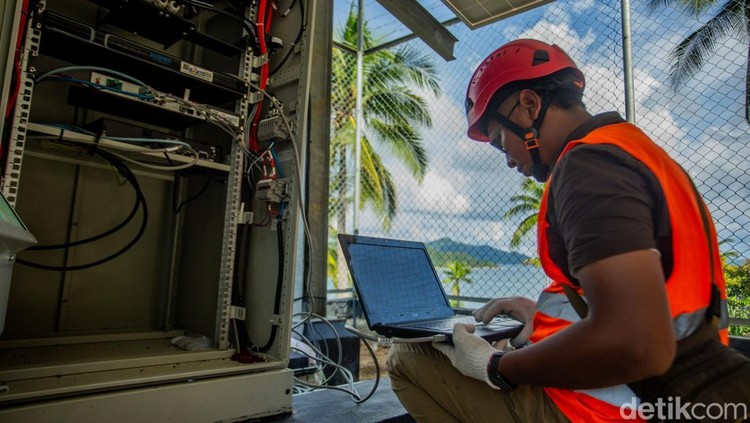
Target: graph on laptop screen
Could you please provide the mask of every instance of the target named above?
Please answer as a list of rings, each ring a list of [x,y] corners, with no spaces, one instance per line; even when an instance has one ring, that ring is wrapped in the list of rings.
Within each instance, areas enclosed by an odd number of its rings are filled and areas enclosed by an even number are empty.
[[[416,320],[450,316],[454,314],[446,302],[425,249],[396,246],[369,245],[362,243],[349,245],[352,271],[360,289],[369,320],[372,324],[400,322],[406,320]]]

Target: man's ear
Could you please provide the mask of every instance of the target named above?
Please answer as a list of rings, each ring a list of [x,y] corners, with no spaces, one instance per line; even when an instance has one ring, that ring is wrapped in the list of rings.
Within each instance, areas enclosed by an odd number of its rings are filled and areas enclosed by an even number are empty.
[[[541,97],[534,91],[530,89],[523,89],[519,96],[519,106],[525,111],[525,115],[529,116],[529,118],[532,122],[537,119],[541,106]]]

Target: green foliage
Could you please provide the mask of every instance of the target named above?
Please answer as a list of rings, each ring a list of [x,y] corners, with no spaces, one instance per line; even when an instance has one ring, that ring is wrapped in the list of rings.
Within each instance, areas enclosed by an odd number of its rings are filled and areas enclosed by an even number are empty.
[[[729,315],[730,317],[742,319],[750,319],[750,260],[746,260],[743,264],[739,265],[728,264],[724,263],[723,267],[727,290],[727,299]],[[729,332],[732,335],[750,336],[750,326],[737,326],[731,325]]]
[[[673,63],[670,78],[671,85],[676,90],[694,76],[707,61],[723,44],[727,37],[734,37],[745,42],[750,34],[750,21],[749,17],[750,0],[674,0],[649,0],[650,6],[654,9],[672,5],[682,8],[697,17],[710,10],[718,3],[723,3],[719,10],[707,20],[705,24],[684,38],[670,53],[670,58]],[[750,122],[750,67],[746,67],[745,72],[746,77],[745,96],[745,120]]]
[[[327,275],[333,282],[335,287],[339,288],[338,284],[339,280],[338,273],[338,259],[337,255],[338,241],[337,237],[339,232],[333,227],[329,225],[328,228],[329,238],[327,248]]]
[[[460,296],[460,282],[470,283],[473,281],[468,277],[471,272],[471,267],[466,264],[466,263],[458,261],[453,261],[447,263],[443,271],[446,276],[443,280],[443,284],[451,284],[450,291],[452,296]],[[460,307],[462,303],[458,300],[452,300],[452,307]]]
[[[724,248],[726,245],[735,243],[734,239],[728,238],[719,242],[720,254],[721,262],[727,290],[727,304],[729,317],[741,319],[750,319],[750,260],[746,260],[740,265],[733,264],[740,257],[739,253],[733,250]],[[750,326],[742,326],[730,325],[729,330],[730,335],[746,336],[750,336]]]
[[[544,185],[540,184],[529,178],[522,183],[522,194],[511,196],[512,207],[504,214],[504,218],[511,218],[517,216],[524,216],[522,221],[513,233],[510,243],[511,248],[517,248],[523,239],[536,228],[538,218],[537,215],[541,204],[541,200],[544,190]]]

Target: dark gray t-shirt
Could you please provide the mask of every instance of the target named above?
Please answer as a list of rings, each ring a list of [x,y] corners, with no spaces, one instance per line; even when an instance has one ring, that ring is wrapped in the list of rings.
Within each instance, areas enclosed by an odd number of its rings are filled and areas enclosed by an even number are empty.
[[[661,254],[662,265],[666,276],[671,273],[672,261],[671,227],[664,194],[654,174],[639,161],[618,147],[611,145],[579,145],[571,150],[555,165],[549,193],[547,217],[549,224],[548,233],[550,257],[572,281],[576,281],[571,272],[593,262],[622,253],[645,249],[657,249]],[[571,133],[569,140],[579,139],[598,127],[623,121],[617,113],[608,113],[595,116]]]

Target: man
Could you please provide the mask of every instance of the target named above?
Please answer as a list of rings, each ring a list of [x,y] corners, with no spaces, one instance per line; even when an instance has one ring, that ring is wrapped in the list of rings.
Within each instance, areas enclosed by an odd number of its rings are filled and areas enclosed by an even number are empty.
[[[628,384],[665,373],[675,358],[676,342],[691,334],[704,320],[710,303],[712,274],[726,309],[724,283],[719,264],[718,248],[712,224],[704,225],[700,209],[704,207],[685,172],[644,134],[615,113],[590,116],[581,100],[586,79],[571,59],[559,47],[534,40],[513,40],[492,53],[480,64],[469,83],[466,102],[469,138],[488,143],[505,154],[508,166],[547,184],[539,213],[539,257],[551,283],[535,301],[518,297],[491,301],[475,313],[476,320],[486,322],[499,313],[509,313],[527,323],[522,333],[510,343],[523,348],[502,352],[475,335],[471,325],[457,325],[454,329],[454,346],[443,344],[398,345],[392,348],[388,363],[394,391],[413,417],[424,422],[576,421],[587,422],[622,420],[621,407],[634,403],[636,397]],[[581,298],[585,298],[576,309],[571,305]]]

